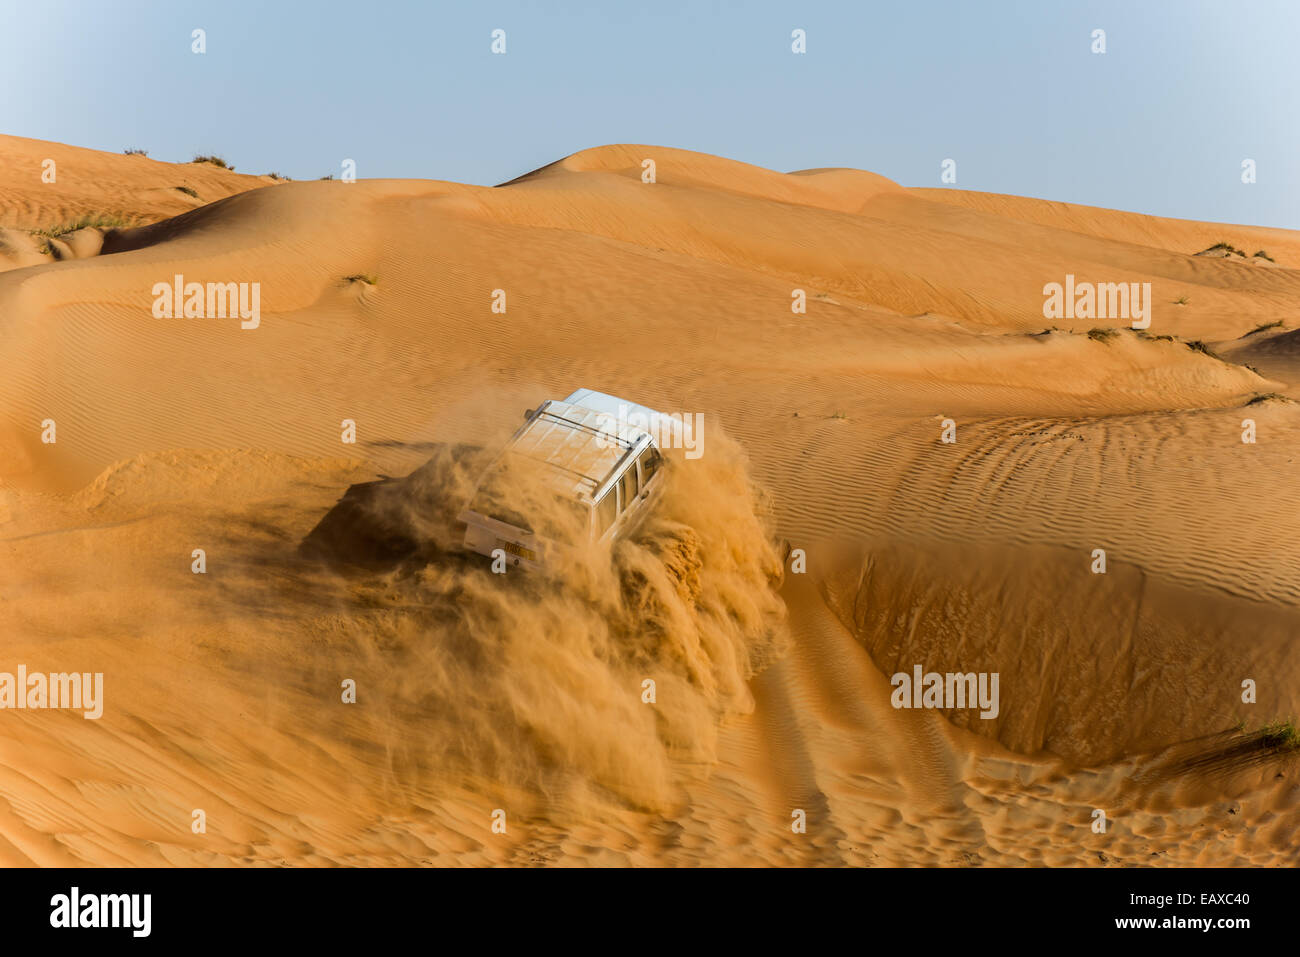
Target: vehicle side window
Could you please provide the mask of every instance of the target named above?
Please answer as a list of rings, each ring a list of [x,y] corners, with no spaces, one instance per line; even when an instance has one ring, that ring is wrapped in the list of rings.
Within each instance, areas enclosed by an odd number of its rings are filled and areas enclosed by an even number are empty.
[[[635,462],[622,475],[619,482],[621,493],[621,506],[624,510],[635,500],[637,493],[637,479]]]
[[[658,471],[662,464],[662,459],[658,450],[652,446],[648,446],[643,452],[640,458],[643,484],[648,484],[651,477]]]
[[[597,505],[598,535],[603,535],[615,521],[618,513],[615,495],[615,489],[611,488],[605,496]]]

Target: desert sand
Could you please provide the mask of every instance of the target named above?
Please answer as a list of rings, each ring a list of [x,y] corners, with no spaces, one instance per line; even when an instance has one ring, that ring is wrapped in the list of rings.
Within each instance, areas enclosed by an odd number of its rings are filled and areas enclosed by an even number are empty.
[[[1300,714],[1300,517],[1290,500],[1300,473],[1300,232],[1166,219],[1026,198],[903,186],[859,169],[778,172],[679,149],[624,144],[585,150],[495,189],[432,181],[295,182],[0,136],[0,670],[103,672],[104,716],[92,721],[71,710],[0,710],[0,865],[1292,865],[1297,862],[1298,764],[1270,725]],[[586,386],[706,420],[704,456],[675,463],[672,496],[650,540],[620,544],[611,564],[505,577],[453,557],[455,514],[482,463],[536,403]],[[1126,318],[1043,319],[1044,285],[1065,278],[1151,284],[1151,328],[1137,333]],[[890,676],[913,669],[1000,674],[1000,713],[892,707]],[[260,324],[243,329],[238,318],[155,318],[153,287],[184,280],[261,284]],[[405,537],[431,547],[414,560],[373,548]],[[57,229],[84,217],[140,224]],[[43,159],[57,160],[57,182],[41,182]],[[657,182],[642,182],[642,159],[654,158]]]

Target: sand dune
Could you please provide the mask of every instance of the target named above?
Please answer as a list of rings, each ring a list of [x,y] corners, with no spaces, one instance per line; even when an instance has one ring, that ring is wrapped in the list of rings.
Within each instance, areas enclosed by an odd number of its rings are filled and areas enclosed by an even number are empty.
[[[65,712],[5,711],[0,719],[0,862],[8,864],[1295,864],[1296,762],[1264,726],[1300,713],[1300,674],[1289,647],[1300,607],[1300,522],[1289,505],[1300,435],[1300,235],[1285,231],[1171,220],[1015,197],[903,187],[866,171],[834,169],[783,174],[688,151],[630,144],[582,151],[495,189],[429,181],[291,182],[0,136],[0,618],[10,667],[104,671],[108,703],[98,722]],[[665,410],[706,414],[705,457],[683,465],[664,521],[607,567],[501,587],[485,569],[452,561],[453,516],[477,466],[538,400],[593,386]],[[893,708],[890,676],[913,669],[1000,673],[1000,714]],[[1151,328],[1136,332],[1127,317],[1044,319],[1044,286],[1068,275],[1093,283],[1151,283]],[[260,284],[259,318],[155,318],[153,288],[184,281]],[[34,231],[100,212],[141,224],[83,230],[42,254]],[[1195,256],[1218,241],[1273,256],[1272,263]],[[786,547],[805,550],[807,573],[780,570]],[[42,157],[57,158],[58,182],[39,183]],[[338,699],[346,677],[359,682],[357,705]],[[207,550],[208,573],[191,574],[192,549]],[[645,676],[658,682],[656,705],[639,700]],[[1113,821],[1106,835],[1090,829],[1097,807]],[[495,808],[508,811],[507,834],[490,831]],[[1258,682],[1257,702],[1241,702],[1242,680]],[[208,813],[206,834],[190,830],[194,808]],[[796,808],[808,814],[807,834],[790,832]]]
[[[143,155],[110,154],[56,143],[4,135],[0,140],[0,270],[96,255],[120,225],[137,225],[165,219],[243,191],[277,182],[269,176],[248,176],[206,163],[175,164],[160,162]],[[80,222],[115,224],[64,231]]]

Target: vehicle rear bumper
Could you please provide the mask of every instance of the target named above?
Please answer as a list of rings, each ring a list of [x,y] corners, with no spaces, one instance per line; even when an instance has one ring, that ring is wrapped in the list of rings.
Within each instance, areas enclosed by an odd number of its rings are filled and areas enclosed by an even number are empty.
[[[512,526],[471,510],[466,510],[457,517],[466,524],[464,547],[469,551],[491,558],[497,549],[503,550],[508,565],[535,568],[540,567],[544,558],[542,549],[532,535]]]

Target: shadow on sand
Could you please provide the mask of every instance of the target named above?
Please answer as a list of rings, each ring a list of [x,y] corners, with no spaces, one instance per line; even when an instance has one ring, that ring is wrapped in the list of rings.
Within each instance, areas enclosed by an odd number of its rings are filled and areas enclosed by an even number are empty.
[[[447,563],[473,560],[452,546],[459,540],[464,528],[455,518],[463,504],[457,492],[465,488],[465,479],[476,474],[486,454],[480,446],[443,444],[436,447],[435,453],[424,465],[402,478],[387,477],[350,486],[338,503],[329,511],[302,541],[297,552],[304,558],[321,561],[337,567],[368,571],[390,570],[407,564]]]

